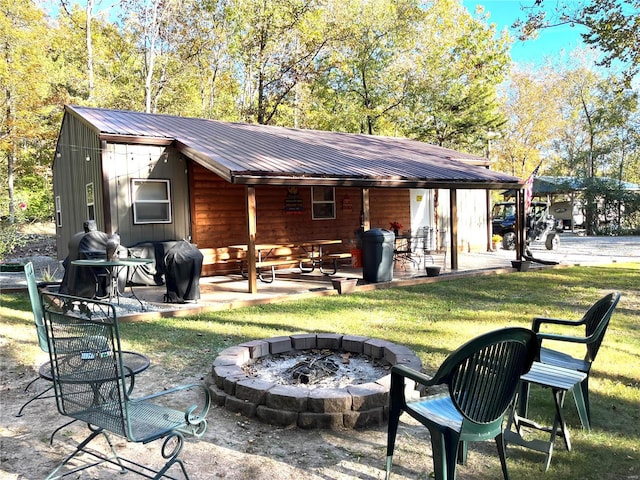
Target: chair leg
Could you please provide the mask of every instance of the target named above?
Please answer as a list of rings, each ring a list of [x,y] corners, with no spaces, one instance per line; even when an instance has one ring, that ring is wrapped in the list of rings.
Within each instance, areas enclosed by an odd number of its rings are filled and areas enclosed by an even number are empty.
[[[528,417],[528,402],[530,390],[530,386],[529,382],[521,381],[519,390],[517,398],[516,409],[517,414],[519,417],[526,418]]]
[[[392,465],[392,461],[395,445],[395,443],[401,410],[400,408],[393,408],[393,404],[389,414],[388,425],[387,446],[386,469],[386,479],[389,480],[391,472]]]
[[[164,477],[166,472],[175,464],[179,465],[185,480],[190,480],[183,462],[178,457],[184,445],[184,438],[180,432],[172,432],[174,433],[165,438],[162,447],[162,455],[167,461],[161,470],[160,469],[154,477],[154,480],[159,479]],[[167,447],[172,440],[176,440],[176,444],[170,452]]]
[[[434,472],[435,480],[455,480],[456,476],[457,458],[457,453],[460,441],[460,435],[448,429],[440,430],[436,428],[430,429],[431,440],[433,452]]]
[[[26,392],[28,391],[32,384],[33,384],[42,377],[38,376],[37,377],[30,381],[26,386],[24,390]]]
[[[589,426],[591,421],[590,408],[589,396],[588,379],[588,373],[587,376],[581,383],[580,386],[581,387],[585,410],[586,411],[587,425],[583,422],[583,426],[589,430]],[[579,409],[579,406],[576,402],[576,404]]]
[[[572,390],[574,398],[578,412],[583,428],[590,432],[590,422],[588,404],[588,397],[585,397],[584,386],[581,382],[580,386],[576,385]]]
[[[83,451],[84,447],[89,444],[92,440],[102,433],[102,430],[93,431],[87,438],[78,445],[72,454],[67,457],[49,474],[46,480],[53,480],[67,475],[68,474],[60,475],[56,475],[61,468],[62,468],[69,462],[78,454]]]
[[[467,460],[468,446],[468,442],[464,441],[461,441],[458,446],[457,453],[457,463],[460,465],[466,465]]]
[[[25,403],[22,405],[19,411],[16,415],[16,417],[21,417],[23,414],[23,410],[31,403],[36,400],[43,398],[51,398],[43,396],[48,392],[52,390],[53,386],[50,386],[35,396],[30,399]]]
[[[66,423],[55,429],[52,433],[50,437],[50,446],[52,446],[53,445],[53,441],[56,434],[57,433],[64,428],[72,424],[78,420],[74,419]]]
[[[495,438],[496,444],[501,464],[503,475],[504,480],[508,480],[510,479],[507,468],[506,459],[506,449],[503,432],[502,432],[497,436]]]

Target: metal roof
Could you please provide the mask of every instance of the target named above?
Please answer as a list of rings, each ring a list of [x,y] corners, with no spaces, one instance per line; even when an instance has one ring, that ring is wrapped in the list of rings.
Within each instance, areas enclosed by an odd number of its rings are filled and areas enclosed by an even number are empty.
[[[300,129],[218,121],[214,120],[75,106],[66,106],[65,111],[87,124],[104,141],[118,143],[172,144],[186,156],[230,182],[243,184],[316,185],[444,188],[520,188],[522,181],[516,177],[493,171],[478,165],[488,162],[484,158],[409,139]]]
[[[587,185],[587,179],[575,177],[563,176],[554,177],[552,176],[536,176],[534,179],[533,190],[533,194],[536,195],[563,193],[569,193],[586,189]],[[595,177],[596,180],[606,182],[611,185],[617,185],[622,189],[630,191],[640,191],[640,186],[629,182],[621,181],[608,177]]]

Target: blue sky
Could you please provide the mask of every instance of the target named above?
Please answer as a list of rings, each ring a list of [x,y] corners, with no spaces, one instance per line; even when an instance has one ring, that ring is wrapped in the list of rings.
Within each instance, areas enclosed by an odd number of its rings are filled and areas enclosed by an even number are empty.
[[[516,39],[512,45],[511,51],[512,61],[522,64],[530,63],[534,65],[540,65],[544,63],[545,58],[562,56],[562,52],[569,52],[584,45],[581,40],[579,27],[561,26],[541,31],[538,37],[533,40],[521,41]],[[522,2],[517,0],[462,0],[462,4],[473,14],[477,5],[482,5],[487,13],[490,13],[489,23],[496,23],[499,33],[506,27],[511,31],[512,37],[516,37],[515,31],[511,30],[511,25],[519,18],[524,18],[524,13],[519,6],[533,4],[532,0]],[[555,2],[546,2],[547,5],[554,6]]]

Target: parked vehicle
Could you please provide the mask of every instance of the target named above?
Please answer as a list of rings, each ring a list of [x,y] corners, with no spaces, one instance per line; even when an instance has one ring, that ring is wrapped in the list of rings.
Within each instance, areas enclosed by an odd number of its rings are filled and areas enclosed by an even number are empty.
[[[532,202],[529,213],[526,219],[526,244],[529,245],[535,241],[543,242],[548,250],[554,250],[558,248],[560,239],[556,230],[556,220],[549,212],[549,205],[545,202]],[[492,235],[496,234],[502,236],[502,245],[504,249],[510,250],[514,250],[516,245],[516,206],[515,202],[498,202],[494,204],[492,211]]]

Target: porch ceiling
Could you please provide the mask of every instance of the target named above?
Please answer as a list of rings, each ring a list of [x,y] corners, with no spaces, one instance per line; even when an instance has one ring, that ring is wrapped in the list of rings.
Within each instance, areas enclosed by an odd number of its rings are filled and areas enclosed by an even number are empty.
[[[204,119],[85,107],[67,106],[66,112],[75,116],[95,130],[102,140],[118,143],[174,144],[184,155],[232,183],[256,185],[262,184],[283,185],[325,185],[375,187],[492,189],[521,188],[522,182],[516,177],[489,170],[482,165],[488,162],[484,158],[404,138],[363,135],[226,122]]]

